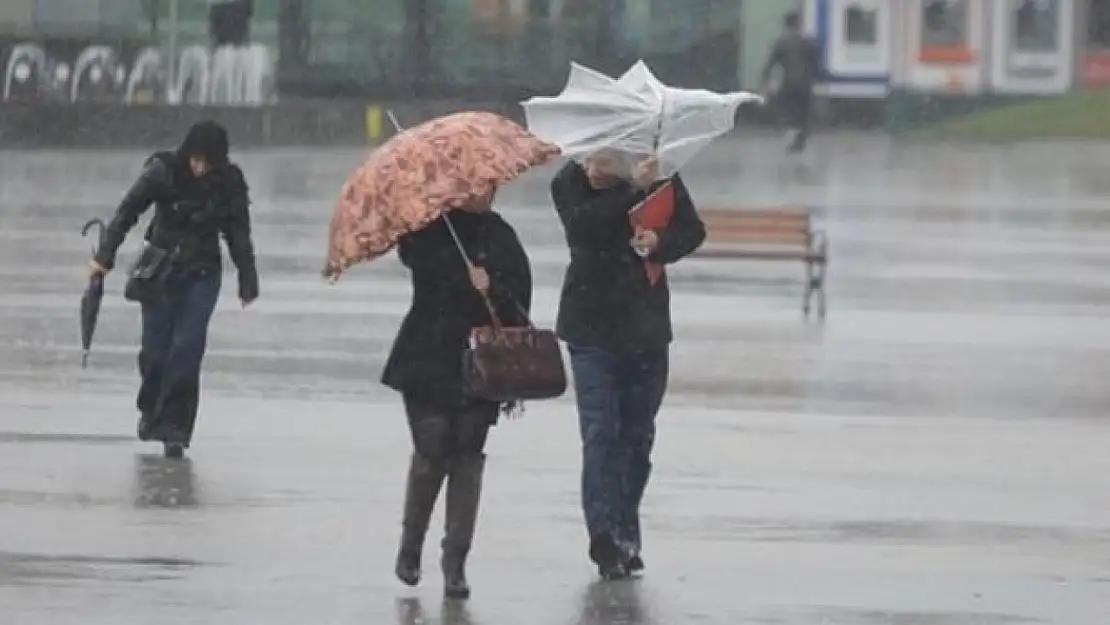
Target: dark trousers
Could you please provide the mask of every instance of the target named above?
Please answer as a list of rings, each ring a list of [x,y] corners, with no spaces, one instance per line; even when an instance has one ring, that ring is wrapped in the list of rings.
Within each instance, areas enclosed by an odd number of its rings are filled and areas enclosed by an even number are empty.
[[[642,544],[639,510],[652,468],[651,455],[655,437],[655,420],[666,390],[669,370],[669,353],[666,347],[646,352],[619,354],[597,348],[570,346],[569,350],[577,398],[583,453],[582,480],[582,505],[588,530],[592,539],[607,535],[631,555],[638,555]]]
[[[805,86],[803,87],[783,87],[778,94],[778,106],[783,116],[787,122],[797,133],[791,146],[792,151],[802,151],[806,146],[810,132],[810,123],[812,104],[812,87]]]
[[[479,402],[457,406],[428,400],[405,393],[403,400],[415,452],[432,461],[444,461],[460,456],[471,456],[483,453],[489,430],[496,420],[498,412],[497,404]]]
[[[220,271],[214,270],[172,278],[166,286],[166,298],[142,305],[142,342],[138,362],[141,380],[137,406],[142,415],[140,434],[143,438],[181,444],[188,446],[194,430],[199,404],[200,371],[206,348],[208,326],[219,296],[222,281]]]

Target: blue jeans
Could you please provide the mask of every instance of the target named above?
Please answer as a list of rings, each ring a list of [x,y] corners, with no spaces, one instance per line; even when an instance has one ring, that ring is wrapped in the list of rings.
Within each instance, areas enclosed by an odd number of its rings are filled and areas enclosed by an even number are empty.
[[[669,352],[667,347],[645,352],[618,354],[600,348],[568,346],[576,391],[583,451],[582,484],[582,505],[590,538],[607,535],[630,555],[638,555],[642,544],[639,510],[652,468],[651,455],[655,437],[655,420],[666,390],[669,368]]]
[[[166,286],[166,297],[159,302],[142,304],[142,340],[138,361],[141,383],[136,405],[143,416],[140,425],[140,438],[188,445],[191,439],[199,405],[200,370],[206,347],[208,326],[219,296],[223,276],[217,268],[172,279]]]

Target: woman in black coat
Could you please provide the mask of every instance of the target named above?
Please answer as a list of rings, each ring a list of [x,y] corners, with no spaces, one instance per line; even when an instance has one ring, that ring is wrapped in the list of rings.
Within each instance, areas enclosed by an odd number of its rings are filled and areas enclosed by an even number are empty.
[[[402,263],[411,270],[414,291],[412,305],[403,321],[383,373],[382,383],[401,392],[414,446],[408,473],[402,524],[403,528],[395,572],[400,581],[413,587],[420,582],[422,548],[432,512],[443,483],[447,481],[445,534],[441,564],[448,598],[468,598],[470,593],[464,570],[474,533],[485,461],[484,448],[489,428],[496,423],[502,405],[466,395],[462,378],[462,359],[473,328],[492,325],[490,315],[481,293],[486,290],[503,324],[514,325],[526,324],[533,291],[529,260],[513,228],[498,213],[456,210],[422,230],[406,235],[399,241],[398,250]],[[469,270],[444,219],[449,219],[475,268]]]
[[[201,368],[206,349],[208,328],[222,285],[221,235],[225,241],[232,261],[238,270],[238,294],[244,308],[259,297],[259,281],[251,232],[249,189],[242,170],[229,160],[229,142],[226,130],[216,122],[202,121],[192,126],[177,151],[156,153],[148,159],[142,174],[126,194],[107,227],[104,241],[89,264],[90,273],[104,275],[113,268],[118,250],[141,216],[153,205],[155,211],[144,237],[149,247],[165,250],[171,255],[165,277],[139,297],[142,309],[142,334],[139,364],[141,383],[136,403],[141,415],[136,432],[141,441],[162,440],[167,457],[180,457],[190,445],[199,409]]]

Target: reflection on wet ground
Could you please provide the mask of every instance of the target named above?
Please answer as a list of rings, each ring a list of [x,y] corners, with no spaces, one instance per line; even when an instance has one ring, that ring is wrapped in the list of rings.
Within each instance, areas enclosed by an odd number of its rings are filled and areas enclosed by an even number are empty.
[[[392,258],[354,270],[333,288],[319,280],[327,220],[339,183],[361,155],[354,151],[280,151],[242,156],[252,187],[264,296],[255,308],[240,312],[229,289],[212,328],[202,420],[196,447],[187,461],[166,460],[131,439],[137,311],[120,298],[122,279],[112,275],[90,369],[78,369],[76,306],[88,247],[76,230],[86,218],[105,215],[142,164],[141,153],[0,153],[0,607],[12,623],[381,623],[568,624],[759,623],[793,625],[1103,625],[1110,610],[1110,454],[1106,454],[1110,326],[1110,186],[1104,175],[1110,148],[1094,145],[987,147],[900,144],[851,135],[823,138],[801,166],[777,159],[781,145],[761,139],[719,143],[685,174],[701,204],[807,204],[832,239],[829,320],[822,326],[801,319],[801,266],[688,261],[672,269],[676,331],[671,397],[661,417],[654,485],[647,499],[647,577],[627,584],[596,584],[585,560],[577,491],[578,441],[570,399],[531,406],[525,420],[500,425],[492,441],[484,515],[471,570],[476,595],[468,606],[439,600],[436,531],[429,536],[424,589],[402,591],[390,577],[408,438],[394,397],[375,382],[409,293],[405,273]],[[561,232],[547,202],[547,170],[502,190],[499,201],[534,256],[537,321],[550,325],[566,259]]]
[[[142,454],[135,457],[136,463],[135,473],[136,477],[135,502],[137,507],[162,507],[169,508],[198,506],[199,501],[191,459],[187,458],[177,460],[165,458],[161,455]]]

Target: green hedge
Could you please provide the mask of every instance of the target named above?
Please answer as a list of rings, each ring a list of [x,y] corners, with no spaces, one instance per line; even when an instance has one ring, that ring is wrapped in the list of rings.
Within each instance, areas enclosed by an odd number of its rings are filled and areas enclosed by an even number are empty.
[[[982,112],[959,116],[941,121],[921,129],[922,134],[938,138],[997,141],[1062,138],[1073,139],[1110,139],[1110,89],[1082,92],[1059,97],[1003,106]]]

